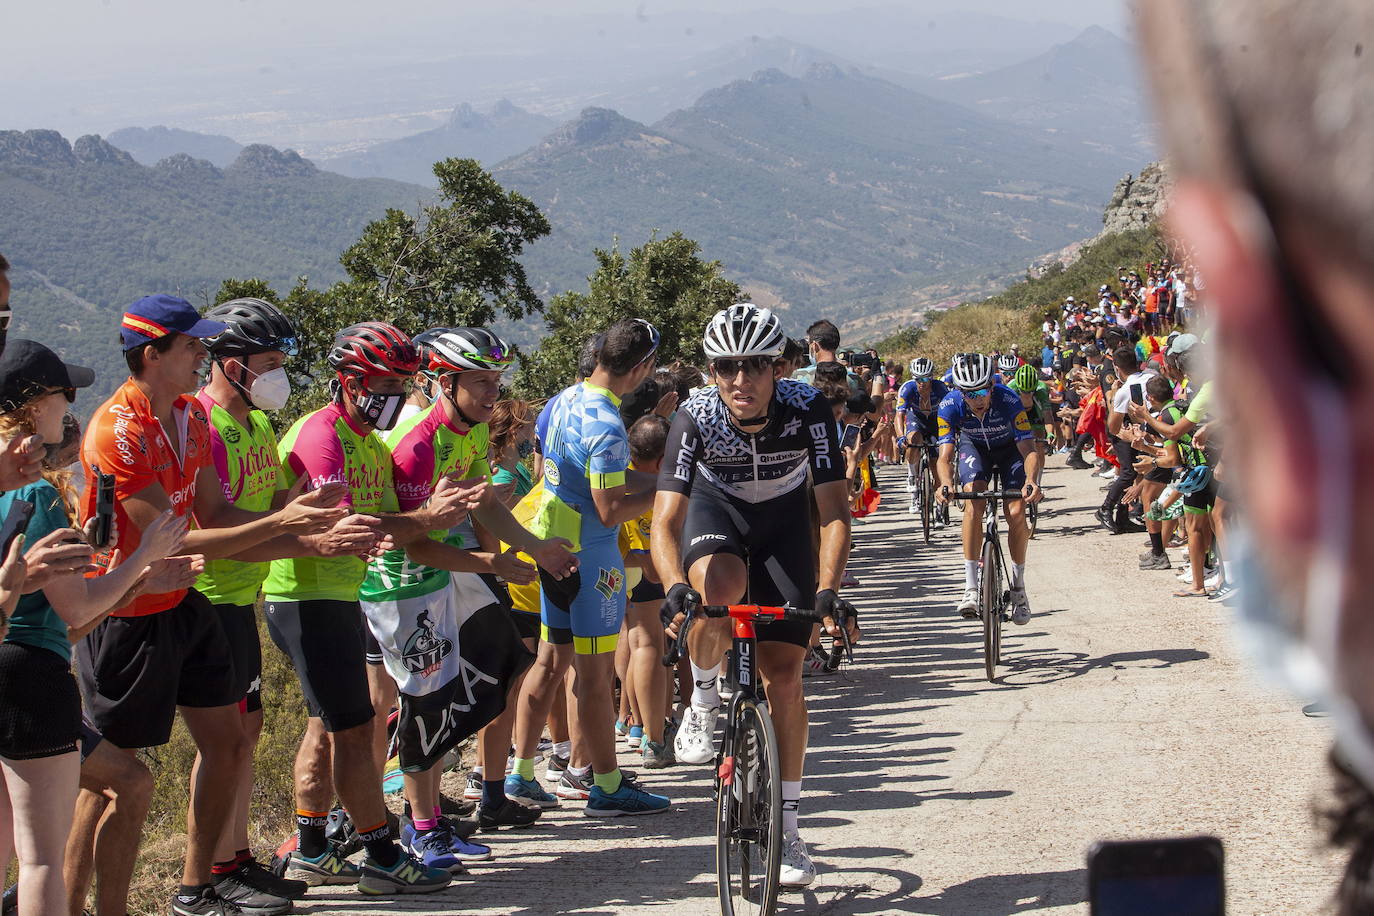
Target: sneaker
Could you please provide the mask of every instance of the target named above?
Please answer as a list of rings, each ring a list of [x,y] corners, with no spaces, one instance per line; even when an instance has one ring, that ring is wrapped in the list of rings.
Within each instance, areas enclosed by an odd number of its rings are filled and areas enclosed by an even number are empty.
[[[1231,583],[1227,582],[1222,582],[1211,595],[1209,600],[1216,602],[1225,602],[1235,596],[1238,591],[1237,587]]]
[[[300,899],[305,896],[309,886],[306,882],[297,880],[288,880],[277,875],[266,866],[250,858],[241,862],[236,874],[241,881],[264,892],[289,899]]]
[[[445,829],[437,827],[423,832],[417,830],[408,824],[402,831],[402,846],[419,862],[428,868],[443,870],[453,874],[463,874],[466,870],[451,848],[451,837]]]
[[[482,776],[474,771],[470,771],[466,776],[464,789],[462,795],[463,799],[471,801],[480,801],[483,796]]]
[[[654,742],[646,739],[643,745],[642,755],[643,766],[647,769],[661,769],[672,765],[675,761],[671,744],[667,742],[665,735],[665,743]]]
[[[1115,480],[1117,476],[1116,468],[1112,467],[1099,473],[1096,476],[1101,479],[1109,481]]]
[[[615,793],[606,793],[599,787],[594,785],[583,811],[584,816],[593,817],[616,817],[621,816],[654,814],[667,811],[672,804],[668,797],[650,793],[622,778],[622,784]]]
[[[703,709],[691,704],[684,715],[682,723],[674,740],[674,750],[676,758],[679,762],[690,764],[703,764],[712,761],[715,755],[714,740],[714,730],[719,708]]]
[[[553,747],[553,743],[552,739],[546,736],[541,736],[537,744],[536,751],[536,756],[542,757],[547,755],[552,752]]]
[[[617,736],[622,737],[627,737],[629,730],[629,725],[623,720],[616,720],[614,724],[614,730]]]
[[[1093,514],[1101,526],[1113,535],[1120,534],[1121,530],[1116,520],[1110,512],[1110,511],[1100,506]]]
[[[493,830],[503,827],[519,828],[531,826],[542,814],[542,808],[522,804],[507,797],[494,809],[480,804],[477,810],[477,823],[481,830]]]
[[[544,790],[536,780],[523,778],[515,774],[511,774],[504,780],[504,791],[509,798],[520,799],[542,808],[554,808],[558,806],[558,799]]]
[[[1066,466],[1070,468],[1083,470],[1084,469],[1090,469],[1094,466],[1079,457],[1070,456],[1066,462]]]
[[[816,875],[815,867],[808,854],[805,843],[795,831],[784,835],[784,845],[781,857],[781,865],[779,873],[779,885],[790,887],[802,887],[810,885],[815,879]]]
[[[277,916],[291,911],[292,903],[290,898],[266,893],[243,881],[238,872],[218,876],[214,881],[214,890],[221,900],[235,904],[243,913],[255,916]]]
[[[547,757],[546,772],[546,778],[552,782],[557,782],[569,764],[569,757],[559,755],[552,753]]]
[[[848,571],[846,571],[843,575],[840,583],[841,587],[858,587],[861,583],[853,574]]]
[[[454,818],[441,814],[438,819],[455,838],[467,841],[475,834],[479,827],[477,821],[473,818]]]
[[[206,887],[194,898],[188,900],[177,894],[173,895],[170,902],[169,913],[173,916],[235,916],[256,911],[244,910],[236,904],[221,897],[213,887]],[[285,905],[290,909],[290,900]],[[275,912],[286,912],[286,910],[276,910]]]
[[[802,677],[809,677],[826,674],[828,655],[818,647],[812,645],[808,650],[803,662]]]
[[[976,619],[978,616],[978,608],[980,597],[978,588],[970,588],[965,590],[963,597],[957,606],[958,613],[965,619]]]
[[[1024,587],[1019,589],[1014,587],[1010,590],[1010,602],[1012,606],[1011,620],[1013,624],[1024,625],[1028,623],[1031,616],[1031,612]]]
[[[1166,554],[1155,555],[1151,553],[1142,557],[1139,563],[1139,568],[1143,570],[1172,570],[1172,563]]]
[[[921,505],[919,495],[913,492],[908,510],[910,514],[919,514],[921,510]]]
[[[364,859],[358,882],[358,892],[368,895],[387,895],[411,893],[432,893],[448,887],[452,880],[450,872],[444,869],[426,867],[405,851],[401,851],[397,860],[391,867],[382,866],[369,857]]]
[[[562,799],[585,801],[588,797],[593,783],[593,779],[590,770],[580,775],[575,774],[569,769],[565,769],[561,775],[555,788],[555,794]]]
[[[287,864],[284,877],[291,880],[303,881],[310,887],[329,885],[355,884],[360,876],[358,866],[339,856],[332,848],[315,858],[305,856],[298,850],[292,852]]]
[[[643,728],[639,725],[634,725],[630,727],[628,735],[626,737],[626,742],[629,748],[633,750],[637,750],[641,747],[643,740]]]

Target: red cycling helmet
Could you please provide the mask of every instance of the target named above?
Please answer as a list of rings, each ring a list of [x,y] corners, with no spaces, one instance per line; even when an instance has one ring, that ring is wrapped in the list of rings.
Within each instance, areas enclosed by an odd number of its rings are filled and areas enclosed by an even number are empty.
[[[339,375],[348,374],[364,378],[382,375],[413,375],[420,367],[419,355],[410,337],[391,324],[383,322],[364,322],[349,327],[339,332],[327,357],[328,363]]]

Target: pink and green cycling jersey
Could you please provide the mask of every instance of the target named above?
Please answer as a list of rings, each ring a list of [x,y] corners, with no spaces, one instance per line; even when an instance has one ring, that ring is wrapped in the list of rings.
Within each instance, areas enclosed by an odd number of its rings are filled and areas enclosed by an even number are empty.
[[[489,432],[486,424],[479,424],[464,432],[456,428],[448,419],[442,402],[436,402],[430,408],[404,421],[388,434],[387,443],[391,452],[396,497],[400,511],[409,511],[420,507],[429,499],[441,477],[456,474],[460,479],[489,478],[491,474],[488,462]],[[361,592],[362,600],[395,600],[431,593],[447,585],[449,572],[412,562],[403,549],[396,549],[369,563]],[[435,530],[429,537],[462,547],[461,535]]]
[[[280,455],[287,489],[304,475],[308,491],[333,482],[347,483],[348,491],[341,503],[356,513],[373,515],[398,511],[389,449],[375,432],[353,423],[336,401],[298,420],[281,440]],[[269,600],[291,601],[320,600],[356,601],[367,566],[361,558],[347,557],[309,557],[274,560],[263,590]]]
[[[203,390],[197,396],[209,420],[211,457],[227,503],[253,513],[271,510],[274,495],[282,484],[277,439],[270,421],[260,409],[250,411],[247,425],[242,424]],[[267,562],[245,562],[224,558],[206,560],[205,570],[194,586],[213,603],[243,606],[253,604],[269,571]]]

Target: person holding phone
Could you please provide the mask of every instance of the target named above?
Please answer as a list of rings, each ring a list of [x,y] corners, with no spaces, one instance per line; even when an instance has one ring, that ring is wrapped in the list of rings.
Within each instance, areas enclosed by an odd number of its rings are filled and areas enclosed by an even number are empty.
[[[8,560],[0,572],[0,589],[10,588],[2,609],[11,613],[8,631],[0,651],[0,773],[6,790],[0,793],[1,819],[13,821],[13,832],[0,833],[0,859],[7,861],[16,848],[20,857],[20,913],[56,913],[66,910],[67,898],[61,868],[78,788],[80,761],[81,699],[71,669],[69,627],[80,628],[100,619],[161,570],[161,562],[180,548],[187,523],[168,512],[157,518],[126,562],[112,575],[90,578],[92,552],[81,532],[72,527],[66,481],[56,475],[0,495]],[[32,340],[14,339],[0,356],[0,434],[38,438],[47,445],[63,441],[64,417],[77,389],[91,385],[95,374],[88,368],[66,364],[48,348]],[[17,567],[28,571],[21,596],[8,583]],[[27,542],[36,561],[31,565],[17,560]]]

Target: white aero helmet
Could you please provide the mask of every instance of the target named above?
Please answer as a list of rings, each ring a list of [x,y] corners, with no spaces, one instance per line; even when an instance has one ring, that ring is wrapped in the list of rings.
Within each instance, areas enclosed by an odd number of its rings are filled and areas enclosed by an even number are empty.
[[[964,353],[955,357],[952,368],[953,382],[958,389],[974,390],[989,387],[993,374],[993,366],[991,358],[981,353]]]
[[[786,341],[779,320],[769,309],[758,307],[751,303],[739,303],[717,312],[706,326],[703,343],[705,354],[708,358],[763,356],[775,358],[782,354]]]
[[[909,366],[911,377],[917,380],[932,377],[935,371],[935,365],[931,359],[924,357],[917,357],[912,360]]]
[[[1016,371],[1020,364],[1019,359],[1013,355],[1008,354],[998,357],[997,364],[998,370],[1005,375]]]

